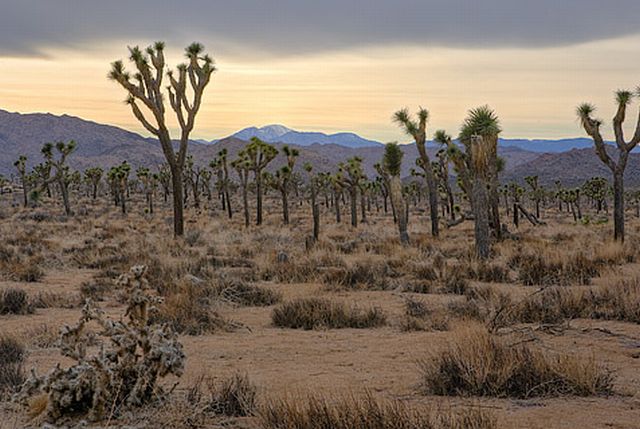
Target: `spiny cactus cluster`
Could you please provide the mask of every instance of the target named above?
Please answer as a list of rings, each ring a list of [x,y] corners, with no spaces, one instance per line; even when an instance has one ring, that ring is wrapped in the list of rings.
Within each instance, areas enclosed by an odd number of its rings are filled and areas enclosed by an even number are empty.
[[[145,275],[147,266],[133,266],[128,274],[120,276],[118,283],[126,291],[127,307],[123,320],[115,321],[105,317],[104,312],[87,299],[79,322],[73,326],[66,326],[62,329],[59,342],[61,354],[74,360],[76,364],[64,369],[59,364],[44,377],[37,376],[34,371],[15,399],[25,404],[36,395],[47,396],[46,420],[53,422],[70,415],[85,415],[91,420],[97,421],[105,418],[107,413],[116,412],[124,407],[137,406],[146,403],[162,394],[162,389],[158,384],[159,379],[170,374],[181,376],[184,369],[185,358],[182,345],[169,327],[150,324],[148,317],[162,298],[151,295]],[[107,340],[101,346],[99,352],[93,355],[86,353],[92,337],[86,331],[87,323],[95,321],[102,329],[98,336]]]

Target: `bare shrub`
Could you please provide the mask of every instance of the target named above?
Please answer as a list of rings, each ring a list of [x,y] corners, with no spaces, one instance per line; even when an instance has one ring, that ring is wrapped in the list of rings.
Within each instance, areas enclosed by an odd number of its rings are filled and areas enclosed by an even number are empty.
[[[245,374],[236,373],[231,377],[220,382],[216,382],[209,377],[200,377],[190,389],[187,395],[187,402],[191,404],[197,404],[205,412],[232,417],[245,417],[254,415],[256,409],[257,387],[250,381],[249,377]]]
[[[367,328],[378,327],[386,324],[386,317],[380,308],[374,307],[365,310],[357,307],[348,307],[343,304],[319,298],[303,298],[283,303],[272,310],[272,321],[275,326],[287,328],[309,330],[314,329]]]
[[[0,398],[6,394],[14,392],[25,382],[24,364],[26,357],[26,350],[24,345],[14,337],[6,335],[0,335]]]
[[[429,308],[424,301],[411,298],[405,298],[405,313],[400,325],[401,330],[406,331],[445,331],[449,329],[449,321],[447,315],[442,311],[437,311]]]
[[[593,359],[582,360],[574,355],[557,355],[535,349],[525,344],[515,345],[510,344],[504,339],[494,337],[484,328],[472,327],[456,335],[445,350],[420,363],[421,385],[424,393],[451,396],[486,396],[526,398],[530,397],[567,395],[588,396],[611,393],[613,378],[610,372],[596,363]]]
[[[0,314],[10,314],[21,315],[33,313],[33,307],[30,303],[27,293],[23,289],[10,288],[0,291]]]
[[[632,279],[624,279],[592,291],[586,292],[582,295],[584,317],[589,317],[598,319],[615,320],[624,321],[634,323],[640,323],[640,278],[634,278]]]
[[[271,401],[260,410],[260,422],[265,429],[425,429],[497,429],[497,420],[490,412],[472,408],[437,412],[411,409],[399,401],[380,401],[368,395],[361,399],[352,397],[333,400],[317,397],[306,398],[304,403],[296,402],[290,399]]]
[[[17,399],[25,405],[41,404],[35,409],[44,413],[48,421],[55,422],[64,417],[86,416],[92,420],[101,420],[109,410],[116,413],[127,407],[138,406],[163,396],[163,391],[157,380],[171,374],[178,376],[182,375],[185,357],[176,335],[166,326],[161,327],[149,323],[148,316],[160,299],[150,294],[148,284],[144,276],[147,269],[143,266],[136,266],[131,269],[130,274],[121,276],[118,283],[128,291],[126,319],[115,321],[105,318],[103,312],[87,301],[83,309],[81,318],[75,326],[66,326],[61,330],[60,347],[62,355],[76,361],[68,368],[56,367],[43,377],[33,374],[24,385]],[[87,355],[87,335],[85,331],[86,324],[94,320],[102,329],[101,336],[111,344],[94,355]],[[46,401],[38,400],[46,397]]]
[[[355,262],[349,265],[332,270],[326,272],[322,279],[323,284],[331,288],[357,289],[360,290],[385,290],[389,288],[390,283],[387,277],[394,277],[397,275],[390,265],[384,261],[380,260],[367,259],[367,260]]]
[[[515,254],[509,261],[509,265],[518,269],[518,279],[525,285],[583,285],[590,284],[592,278],[600,274],[600,268],[599,264],[589,259],[582,253],[564,255],[561,257],[552,257],[539,253],[525,253]]]
[[[241,306],[270,306],[280,302],[282,298],[282,294],[267,288],[258,286],[234,279],[220,279],[214,288],[219,297],[223,300]]]

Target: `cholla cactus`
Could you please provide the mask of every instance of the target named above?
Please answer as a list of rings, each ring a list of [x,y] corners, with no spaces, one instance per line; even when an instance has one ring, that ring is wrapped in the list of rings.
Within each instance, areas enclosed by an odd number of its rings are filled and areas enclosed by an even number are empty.
[[[39,377],[33,372],[16,399],[24,403],[35,394],[46,394],[48,401],[45,412],[47,421],[54,422],[67,415],[86,414],[88,418],[95,421],[103,419],[107,411],[120,409],[124,406],[138,406],[161,394],[162,390],[157,380],[169,374],[181,376],[184,369],[185,357],[181,343],[177,339],[177,335],[166,326],[150,325],[148,316],[162,299],[151,294],[145,276],[146,266],[134,266],[129,273],[120,277],[117,283],[125,289],[127,304],[124,320],[116,321],[106,318],[102,311],[87,300],[77,325],[63,327],[59,342],[61,354],[74,360],[75,364],[65,370],[58,365],[47,376]],[[94,321],[103,329],[98,335],[108,339],[110,344],[102,344],[99,352],[94,355],[87,355],[87,348],[90,338],[85,331],[86,323]]]

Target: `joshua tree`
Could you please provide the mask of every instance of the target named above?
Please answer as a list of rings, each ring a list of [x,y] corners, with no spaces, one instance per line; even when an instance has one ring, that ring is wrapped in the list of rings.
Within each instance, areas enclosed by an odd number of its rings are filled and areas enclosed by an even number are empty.
[[[22,155],[13,163],[16,168],[22,185],[23,191],[23,206],[27,208],[28,202],[28,191],[29,193],[26,166],[27,156]]]
[[[524,193],[524,189],[519,184],[515,182],[508,183],[508,192],[513,204],[513,222],[516,227],[520,226],[519,225],[520,206],[520,202],[521,198]]]
[[[47,193],[47,197],[51,198],[50,180],[51,176],[51,163],[45,162],[34,166],[33,173],[36,177],[38,182],[43,185],[42,186]]]
[[[397,143],[389,143],[385,146],[385,150],[382,162],[382,169],[385,174],[389,184],[389,192],[393,206],[397,212],[397,222],[399,233],[399,237],[402,244],[405,245],[409,243],[409,236],[407,232],[407,213],[404,200],[402,193],[402,183],[400,179],[400,175],[403,153]]]
[[[308,176],[310,192],[313,222],[313,232],[312,236],[314,244],[318,240],[319,236],[320,220],[319,212],[319,208],[317,200],[317,192],[318,180],[319,176],[312,173],[313,168],[311,163],[308,162],[304,164],[304,170],[307,172]]]
[[[122,61],[113,62],[109,77],[120,84],[128,93],[127,102],[130,106],[134,115],[149,132],[158,138],[170,169],[172,181],[174,220],[174,236],[178,237],[184,235],[184,201],[182,176],[187,154],[189,137],[195,125],[195,119],[201,106],[203,94],[215,69],[212,59],[207,55],[203,55],[204,47],[199,43],[194,43],[186,48],[187,63],[178,65],[176,73],[166,70],[163,42],[158,42],[144,51],[137,47],[129,48],[131,62],[135,65],[137,72],[132,75],[126,71]],[[163,87],[163,80],[165,72],[169,79],[168,96],[171,107],[175,113],[181,132],[177,154],[174,150],[171,137],[166,123]],[[153,119],[149,120],[143,108],[152,114]],[[192,100],[188,100],[191,94]]]
[[[248,186],[249,172],[251,171],[251,167],[250,163],[245,154],[239,158],[231,162],[231,166],[235,169],[238,175],[239,176],[242,194],[244,215],[245,223],[245,227],[249,227],[250,219],[249,215],[248,200]]]
[[[448,208],[452,220],[455,220],[454,199],[453,193],[449,181],[449,152],[447,149],[452,143],[452,137],[442,130],[437,130],[434,136],[434,142],[443,146],[436,154],[438,161],[436,165],[437,167],[437,175],[439,179],[447,198]]]
[[[199,166],[195,166],[193,158],[191,155],[188,155],[185,163],[184,176],[185,181],[191,189],[193,194],[194,200],[194,206],[196,209],[200,208],[200,193],[202,174],[202,170]]]
[[[128,179],[131,167],[125,160],[120,165],[112,167],[109,171],[107,175],[109,181],[113,192],[116,205],[120,204],[123,214],[126,214],[126,203],[128,183]]]
[[[593,139],[596,153],[600,159],[611,171],[613,176],[614,210],[614,239],[624,241],[624,173],[630,152],[640,143],[640,117],[639,115],[634,134],[629,141],[624,138],[623,125],[625,120],[627,107],[631,102],[634,96],[640,93],[640,89],[635,93],[625,90],[620,90],[616,92],[617,111],[613,119],[613,127],[618,155],[617,161],[612,158],[607,150],[607,146],[601,134],[600,128],[602,124],[601,120],[592,118],[596,108],[591,104],[583,103],[577,109],[577,114],[586,133]]]
[[[230,178],[229,179],[228,161],[227,157],[228,153],[227,149],[225,147],[219,151],[217,156],[210,164],[211,169],[218,174],[219,188],[222,195],[223,211],[226,207],[229,219],[231,219],[233,214],[232,210],[229,190]]]
[[[296,160],[299,155],[299,151],[296,149],[292,149],[285,145],[282,150],[286,157],[287,163],[277,171],[274,175],[266,174],[267,182],[271,187],[280,193],[282,202],[283,218],[284,225],[289,224],[289,211],[288,196],[291,189],[291,181]]]
[[[362,168],[362,159],[356,156],[350,159],[345,163],[339,163],[339,173],[345,173],[337,175],[337,179],[339,180],[342,187],[346,187],[349,193],[351,210],[351,224],[353,227],[357,227],[357,194],[364,176]]]
[[[498,137],[501,131],[498,118],[494,111],[487,106],[482,106],[470,111],[470,114],[461,131],[459,139],[469,141],[473,136],[482,137],[482,149],[487,152],[482,156],[486,158],[488,171],[487,182],[489,189],[489,212],[490,224],[493,228],[497,238],[500,239],[502,233],[499,212],[498,174],[502,169],[505,162],[498,158],[497,153]]]
[[[249,168],[253,173],[256,186],[256,190],[257,206],[256,211],[257,213],[256,224],[261,226],[263,219],[262,201],[263,193],[263,171],[266,167],[275,157],[279,151],[273,146],[263,141],[256,137],[252,137],[250,143],[239,153],[239,157],[245,159],[248,164]]]
[[[335,212],[336,219],[336,223],[341,223],[340,197],[341,197],[344,187],[342,173],[343,172],[339,171],[333,175],[329,177],[330,186],[332,190],[332,196]]]
[[[142,185],[145,196],[148,206],[148,211],[150,215],[154,213],[153,197],[155,190],[157,186],[158,176],[157,174],[151,173],[149,169],[145,167],[139,167],[136,171],[136,175],[138,179]]]
[[[158,174],[158,180],[161,185],[163,189],[164,201],[166,204],[168,197],[172,183],[171,172],[167,164],[165,164],[160,167]]]
[[[97,197],[98,186],[102,178],[104,172],[101,167],[93,167],[85,170],[84,175],[87,182],[91,185],[92,189],[92,198],[94,201]]]
[[[405,108],[396,112],[393,117],[394,121],[398,123],[404,130],[408,134],[414,138],[419,155],[419,159],[415,163],[423,169],[428,188],[429,196],[432,236],[437,237],[439,233],[438,216],[438,191],[430,160],[426,150],[426,125],[429,115],[428,111],[424,108],[420,108],[417,115],[418,119],[417,121],[411,118],[408,109]]]
[[[538,179],[538,175],[530,176],[525,177],[525,182],[529,185],[530,189],[530,196],[534,203],[535,207],[536,218],[540,219],[540,204],[544,196],[544,190],[539,186]]]
[[[67,215],[71,215],[72,213],[69,200],[69,185],[74,179],[74,175],[66,164],[67,157],[76,149],[76,142],[73,140],[66,144],[63,142],[56,142],[55,147],[59,153],[59,157],[56,161],[54,158],[53,150],[54,146],[52,143],[46,143],[41,150],[47,162],[56,170],[50,180],[57,182],[62,196],[64,208]]]
[[[595,203],[597,212],[598,214],[602,211],[606,198],[609,188],[609,184],[605,178],[601,177],[593,177],[585,182],[582,187],[585,196],[586,196],[591,200],[592,204]]]

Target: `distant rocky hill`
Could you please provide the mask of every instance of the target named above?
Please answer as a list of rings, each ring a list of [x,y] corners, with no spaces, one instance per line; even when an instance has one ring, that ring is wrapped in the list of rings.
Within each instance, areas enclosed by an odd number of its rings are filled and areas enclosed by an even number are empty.
[[[97,123],[66,115],[58,116],[47,114],[26,114],[12,113],[0,110],[0,173],[9,176],[15,172],[13,162],[22,154],[27,155],[30,167],[42,161],[40,150],[45,142],[75,139],[78,143],[78,149],[69,159],[72,168],[81,170],[94,165],[109,167],[126,160],[135,166],[156,167],[164,162],[164,157],[157,141],[116,127]],[[305,162],[311,162],[317,171],[335,171],[338,164],[356,155],[363,158],[365,171],[370,177],[375,175],[374,164],[382,158],[384,146],[380,144],[353,147],[343,144],[320,142],[299,144],[291,143],[286,136],[296,132],[282,126],[242,130],[241,138],[233,136],[211,143],[196,141],[191,142],[190,151],[199,165],[207,165],[223,147],[228,149],[232,160],[254,132],[259,131],[266,140],[275,140],[274,146],[281,148],[285,143],[298,148],[301,153],[299,167]],[[609,172],[597,158],[593,149],[579,149],[558,153],[539,153],[521,148],[517,145],[501,145],[498,152],[506,161],[506,167],[503,177],[504,181],[516,180],[522,181],[525,176],[537,174],[543,184],[552,184],[557,178],[567,185],[579,184],[596,175],[609,178]],[[627,171],[627,185],[640,187],[640,154],[632,154]],[[405,154],[402,173],[406,177],[418,154],[414,144],[401,146]],[[270,168],[274,169],[283,164],[279,156]],[[429,144],[429,152],[433,155],[436,149]],[[309,136],[319,133],[301,133]]]

